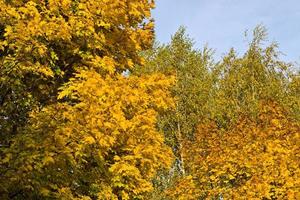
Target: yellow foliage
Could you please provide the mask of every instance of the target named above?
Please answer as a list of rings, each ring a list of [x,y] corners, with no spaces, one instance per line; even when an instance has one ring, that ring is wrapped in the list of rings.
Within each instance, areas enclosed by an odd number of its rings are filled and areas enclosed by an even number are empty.
[[[196,185],[201,192],[197,195],[209,198],[221,196],[226,199],[260,199],[264,198],[269,199],[295,199],[300,198],[299,193],[300,161],[299,163],[300,149],[300,140],[299,136],[300,128],[293,120],[288,118],[286,112],[281,107],[274,103],[268,102],[262,102],[260,108],[259,120],[257,121],[247,119],[247,117],[241,117],[237,124],[227,130],[222,130],[216,127],[215,123],[207,123],[199,126],[194,141],[186,141],[184,145],[184,158],[187,164],[187,171],[193,176],[193,180],[197,180]]]
[[[197,199],[197,195],[198,195],[200,191],[199,190],[195,184],[194,179],[193,181],[193,176],[190,175],[182,178],[176,181],[172,187],[172,188],[166,191],[166,196],[171,199],[186,200],[192,200]]]
[[[173,102],[169,90],[174,79],[158,74],[141,76],[123,75],[126,70],[131,70],[137,65],[141,65],[143,60],[140,56],[140,51],[151,47],[153,40],[153,25],[150,12],[155,2],[147,0],[86,0],[10,1],[0,0],[0,28],[4,30],[3,37],[0,37],[0,54],[5,53],[0,58],[0,71],[11,71],[16,84],[11,84],[9,73],[0,81],[14,92],[22,90],[18,99],[25,99],[23,92],[28,96],[28,101],[33,104],[24,114],[24,126],[17,130],[22,133],[16,135],[11,142],[11,146],[5,150],[3,160],[0,164],[7,168],[0,180],[1,192],[10,193],[20,188],[22,192],[22,198],[35,199],[53,198],[60,199],[144,199],[144,194],[152,190],[151,179],[159,168],[168,168],[172,160],[172,151],[164,142],[163,133],[156,131],[157,113],[172,106]],[[8,104],[7,109],[19,108],[22,102],[15,106],[13,101]],[[10,184],[4,184],[8,179]]]

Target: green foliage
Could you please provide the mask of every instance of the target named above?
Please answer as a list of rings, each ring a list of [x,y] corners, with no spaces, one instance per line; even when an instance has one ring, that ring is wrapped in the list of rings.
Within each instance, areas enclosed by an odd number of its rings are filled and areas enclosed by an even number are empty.
[[[146,73],[161,72],[167,75],[174,75],[176,79],[176,83],[172,89],[172,93],[176,100],[176,108],[160,114],[159,119],[158,126],[160,130],[164,131],[167,142],[173,149],[175,154],[180,158],[180,140],[184,137],[191,137],[193,134],[198,123],[208,115],[209,103],[208,101],[212,84],[212,80],[210,74],[210,69],[213,65],[212,56],[212,50],[206,47],[202,51],[194,49],[193,42],[186,34],[185,28],[181,27],[174,35],[170,44],[166,45],[157,45],[151,50],[143,53],[146,61],[146,66],[136,70],[135,72],[141,74]]]
[[[209,115],[211,94],[212,94],[213,82],[211,71],[214,64],[212,57],[214,52],[206,46],[203,50],[195,49],[193,42],[186,33],[185,28],[181,27],[173,36],[170,44],[164,45],[155,44],[153,49],[146,51],[142,54],[145,59],[146,63],[145,67],[135,68],[132,74],[148,74],[161,72],[168,76],[175,76],[176,81],[175,85],[171,88],[171,92],[175,100],[175,108],[170,109],[159,114],[157,126],[159,130],[163,131],[166,139],[166,143],[171,147],[176,158],[172,168],[169,172],[162,172],[158,174],[154,181],[156,188],[155,192],[151,196],[152,199],[164,198],[163,191],[173,183],[180,176],[185,173],[185,162],[182,156],[182,141],[186,138],[192,138],[199,122],[206,119]]]
[[[176,84],[172,90],[175,100],[175,109],[160,114],[159,128],[164,131],[168,142],[177,158],[178,164],[168,173],[159,174],[156,192],[153,199],[217,199],[221,196],[231,199],[238,199],[246,196],[252,198],[271,198],[288,197],[293,198],[300,194],[290,185],[299,185],[296,179],[298,173],[297,168],[299,134],[297,133],[299,120],[299,77],[291,69],[292,65],[281,60],[276,43],[266,44],[267,36],[266,29],[262,26],[258,26],[254,30],[248,49],[244,55],[238,56],[233,49],[217,63],[212,62],[210,52],[207,48],[202,51],[192,50],[192,41],[185,34],[184,29],[180,29],[174,36],[170,44],[158,47],[146,57],[149,69],[158,71],[162,71],[166,74],[175,74]],[[276,102],[275,108],[268,104],[263,106],[261,102]],[[269,152],[259,151],[263,146],[269,146]],[[277,127],[278,123],[286,123],[292,121],[290,125]],[[290,169],[283,166],[287,165],[293,166],[294,175],[292,175]],[[272,109],[283,109],[285,112],[276,112],[272,114]],[[275,160],[281,159],[282,165],[277,166]],[[285,190],[275,186],[284,184]],[[277,176],[278,170],[284,174]],[[261,184],[259,189],[253,186]],[[284,135],[283,133],[289,132],[289,136]],[[199,125],[197,133],[194,129]],[[276,145],[282,149],[276,150]],[[270,175],[263,175],[266,171]],[[233,181],[237,185],[232,185]]]

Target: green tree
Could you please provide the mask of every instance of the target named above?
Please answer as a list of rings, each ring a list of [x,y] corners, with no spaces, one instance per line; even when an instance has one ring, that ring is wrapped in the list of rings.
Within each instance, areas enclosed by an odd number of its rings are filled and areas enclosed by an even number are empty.
[[[266,40],[266,29],[262,26],[257,26],[253,32],[253,37],[245,54],[239,57],[233,49],[213,68],[212,73],[213,84],[209,100],[208,119],[200,122],[193,138],[186,138],[182,143],[182,155],[186,163],[185,176],[179,178],[166,190],[166,194],[169,199],[219,199],[220,197],[232,199],[294,199],[299,197],[299,182],[297,178],[299,174],[299,120],[299,93],[298,89],[299,77],[290,70],[291,64],[285,62],[280,59],[276,44],[272,43],[268,45],[263,44]]]
[[[171,147],[176,158],[172,170],[158,174],[157,179],[154,181],[157,187],[157,191],[152,198],[154,199],[161,198],[162,190],[170,185],[174,178],[185,174],[185,162],[182,155],[182,142],[187,138],[193,138],[196,128],[200,121],[208,118],[210,106],[211,92],[213,81],[211,74],[211,70],[214,64],[212,57],[213,51],[206,47],[201,50],[195,49],[194,43],[186,33],[185,28],[181,27],[174,35],[170,43],[166,45],[155,44],[153,49],[142,53],[146,61],[146,66],[141,68],[136,68],[133,74],[148,74],[161,72],[168,76],[175,76],[176,82],[171,91],[175,99],[175,108],[170,109],[159,114],[158,129],[164,132],[166,139],[166,143]]]
[[[244,55],[239,58],[233,48],[230,51],[215,68],[213,73],[216,81],[213,97],[211,100],[212,103],[211,118],[218,121],[218,126],[225,128],[236,122],[236,121],[241,114],[256,118],[258,113],[260,101],[262,100],[270,100],[278,102],[283,106],[288,102],[288,92],[289,78],[291,75],[290,64],[280,60],[280,54],[277,49],[277,43],[272,43],[266,46],[264,43],[267,39],[267,33],[266,28],[260,25],[253,30],[253,37],[249,43],[248,49]]]

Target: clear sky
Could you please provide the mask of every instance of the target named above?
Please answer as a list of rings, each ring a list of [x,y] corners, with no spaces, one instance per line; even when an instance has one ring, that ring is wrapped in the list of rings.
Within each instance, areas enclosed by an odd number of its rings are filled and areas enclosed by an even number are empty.
[[[208,46],[216,50],[217,58],[227,52],[233,46],[240,54],[244,52],[247,44],[244,35],[245,30],[252,30],[257,24],[263,24],[268,30],[270,41],[277,41],[282,52],[287,55],[282,58],[287,61],[295,61],[300,62],[300,0],[156,0],[156,8],[153,12],[153,16],[156,22],[156,28],[157,40],[162,43],[169,42],[172,34],[174,34],[180,25],[185,26],[190,37],[194,39],[197,48],[202,48],[207,42]]]

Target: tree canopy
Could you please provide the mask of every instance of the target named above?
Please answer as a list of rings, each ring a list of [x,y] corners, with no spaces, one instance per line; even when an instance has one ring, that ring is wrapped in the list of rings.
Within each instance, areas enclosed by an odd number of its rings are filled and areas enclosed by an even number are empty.
[[[62,1],[53,0],[49,1],[0,1],[1,35],[1,103],[1,135],[4,139],[5,148],[1,148],[1,198],[8,199],[58,199],[143,199],[143,195],[152,189],[151,179],[158,169],[168,167],[173,159],[170,148],[164,144],[163,134],[155,129],[156,113],[173,105],[168,89],[174,78],[158,74],[125,77],[122,73],[127,70],[143,64],[143,60],[139,55],[140,51],[151,47],[153,35],[153,24],[150,17],[150,10],[153,6],[153,2],[132,0],[120,1],[111,0],[105,1]]]
[[[97,199],[101,200],[120,199],[188,200],[205,199],[260,199],[264,200],[287,199],[300,199],[300,85],[299,72],[292,70],[293,64],[282,61],[277,43],[267,43],[267,30],[261,25],[254,29],[246,52],[242,56],[232,49],[219,60],[214,59],[214,51],[207,46],[197,50],[183,26],[172,36],[170,44],[155,43],[154,26],[150,11],[155,7],[154,0],[48,0],[42,1],[0,0],[0,199]]]

